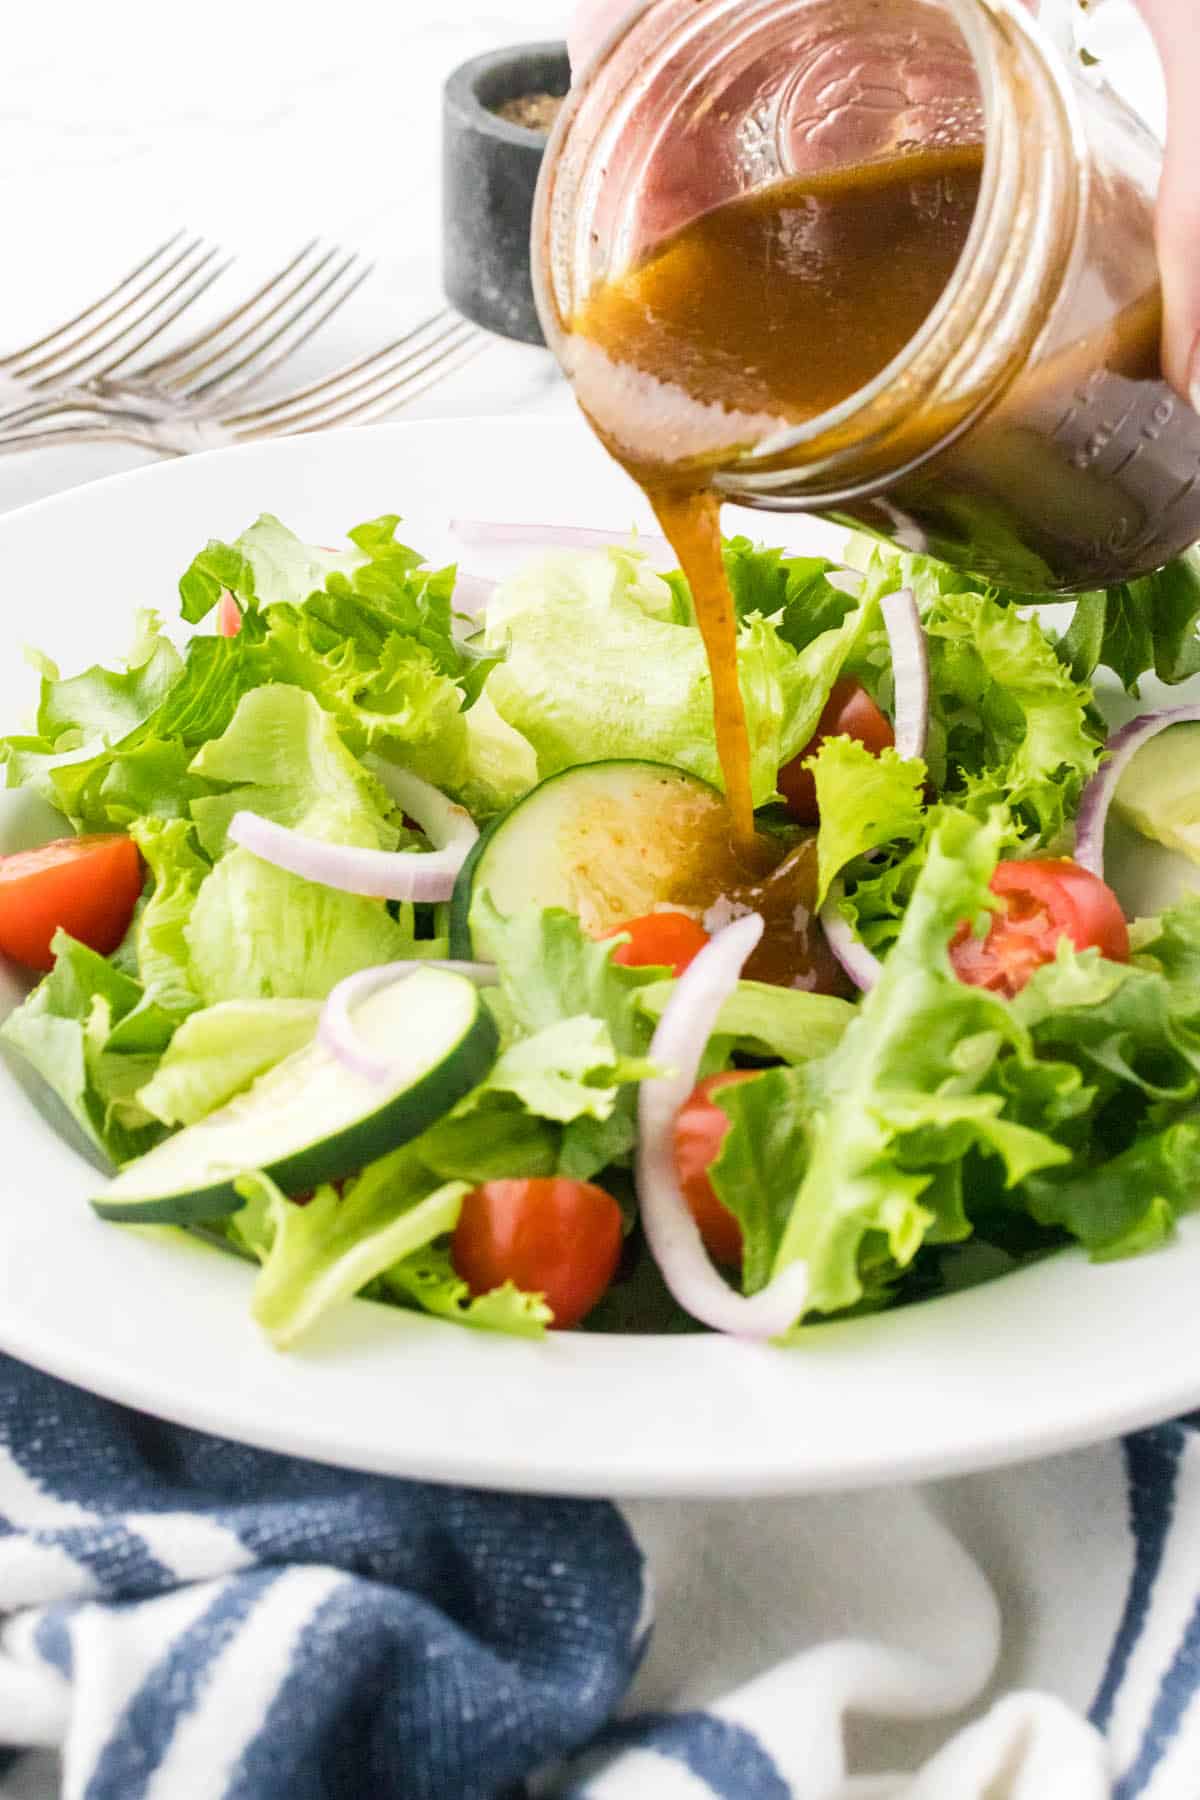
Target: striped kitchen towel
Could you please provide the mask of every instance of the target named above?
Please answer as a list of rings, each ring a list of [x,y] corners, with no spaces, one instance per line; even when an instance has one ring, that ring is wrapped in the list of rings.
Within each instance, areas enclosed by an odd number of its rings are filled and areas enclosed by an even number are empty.
[[[0,1740],[12,1747],[0,1793],[30,1793],[29,1769],[71,1800],[514,1800],[517,1795],[605,1800],[1195,1800],[1200,1791],[1200,1421],[1179,1421],[1094,1452],[933,1488],[787,1502],[633,1506],[479,1493],[360,1475],[256,1451],[157,1422],[0,1358]],[[652,1632],[648,1565],[659,1587],[659,1623]]]

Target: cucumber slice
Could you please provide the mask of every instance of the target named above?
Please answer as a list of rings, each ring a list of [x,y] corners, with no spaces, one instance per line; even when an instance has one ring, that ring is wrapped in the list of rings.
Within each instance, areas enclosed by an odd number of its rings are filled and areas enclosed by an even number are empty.
[[[434,969],[421,969],[363,999],[353,1013],[365,1052],[392,1067],[387,1081],[374,1081],[344,1065],[318,1042],[297,1052],[260,1077],[247,1092],[125,1167],[93,1207],[102,1218],[127,1222],[190,1224],[230,1214],[244,1204],[232,1184],[249,1170],[265,1170],[287,1193],[302,1193],[348,1175],[413,1138],[445,1114],[487,1074],[497,1052],[497,1030],[474,985],[458,975]]]
[[[697,777],[671,766],[642,761],[616,760],[577,766],[548,778],[493,824],[473,849],[458,878],[451,906],[450,955],[465,958],[490,958],[486,930],[471,919],[474,897],[485,891],[502,914],[510,915],[524,907],[561,907],[578,914],[586,930],[595,935],[663,906],[705,906],[734,874],[726,804],[721,793]]]
[[[1113,799],[1116,812],[1143,835],[1195,861],[1200,863],[1200,764],[1200,723],[1182,722],[1152,738],[1140,748],[1120,780]]]

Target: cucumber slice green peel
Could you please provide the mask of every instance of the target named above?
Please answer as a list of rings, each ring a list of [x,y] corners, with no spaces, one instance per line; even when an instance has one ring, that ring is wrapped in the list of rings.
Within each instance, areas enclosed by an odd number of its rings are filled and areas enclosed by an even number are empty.
[[[700,892],[710,893],[730,855],[727,805],[719,791],[697,777],[673,766],[634,760],[613,760],[577,766],[547,778],[493,823],[477,842],[460,872],[451,904],[449,953],[454,958],[491,960],[488,942],[470,919],[475,896],[486,891],[499,911],[509,917],[527,907],[561,907],[578,915],[586,931],[595,936],[664,905],[694,905]]]
[[[268,1173],[284,1193],[300,1194],[350,1175],[417,1136],[443,1116],[486,1076],[498,1051],[498,1033],[477,989],[461,976],[434,969],[421,969],[363,999],[353,1015],[366,1052],[389,1067],[387,1080],[375,1081],[345,1066],[316,1042],[262,1075],[246,1093],[126,1166],[92,1206],[101,1217],[119,1222],[193,1224],[226,1216],[245,1204],[233,1184],[254,1169]]]

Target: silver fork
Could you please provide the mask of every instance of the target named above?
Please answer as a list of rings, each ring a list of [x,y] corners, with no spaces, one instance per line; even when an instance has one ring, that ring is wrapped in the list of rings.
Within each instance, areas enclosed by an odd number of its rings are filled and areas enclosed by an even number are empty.
[[[56,425],[40,421],[0,422],[0,453],[86,442],[118,441],[168,456],[295,433],[305,434],[344,424],[373,422],[397,412],[481,353],[489,343],[487,335],[451,311],[443,309],[375,352],[344,364],[329,375],[254,406],[234,410],[226,405],[196,405],[188,412],[177,413],[151,390],[140,413],[138,394],[129,391],[119,406],[90,408],[86,394],[78,416]],[[235,398],[246,383],[232,390]]]
[[[350,298],[372,270],[358,255],[320,246],[314,239],[246,299],[186,342],[149,361],[128,369],[129,363],[159,337],[202,292],[207,283],[188,293],[165,319],[153,319],[138,341],[91,368],[101,347],[106,354],[116,340],[110,335],[91,342],[65,371],[60,364],[62,335],[79,323],[79,317],[53,335],[53,349],[40,358],[49,368],[29,385],[48,388],[65,374],[78,373],[78,381],[0,413],[0,425],[9,429],[32,427],[63,415],[97,419],[193,423],[210,418],[234,397],[248,395],[313,336]],[[31,351],[42,351],[48,339],[9,359],[21,377],[28,378]],[[91,320],[84,337],[95,340],[114,314]],[[119,310],[126,311],[136,303],[129,295]],[[106,306],[111,294],[89,312]],[[127,337],[133,323],[117,335]],[[82,338],[68,339],[73,348]],[[144,310],[134,323],[146,320]]]
[[[219,250],[197,237],[181,244],[186,234],[180,231],[169,238],[97,300],[28,345],[0,357],[0,395],[10,402],[9,411],[24,409],[15,405],[18,395],[27,399],[70,383],[79,388],[88,378],[110,376],[174,323],[228,267],[228,261],[212,267]],[[126,340],[140,332],[135,344]]]

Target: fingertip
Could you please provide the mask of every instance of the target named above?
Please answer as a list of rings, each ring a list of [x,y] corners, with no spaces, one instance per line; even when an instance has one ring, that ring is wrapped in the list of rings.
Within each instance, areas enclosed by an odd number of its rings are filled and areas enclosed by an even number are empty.
[[[622,18],[636,9],[632,0],[580,0],[575,8],[567,37],[568,53],[573,80],[577,78],[599,50]]]
[[[1200,412],[1200,196],[1192,176],[1173,167],[1169,160],[1160,196],[1158,216],[1158,250],[1164,302],[1164,330],[1163,351],[1164,371],[1171,384]]]

